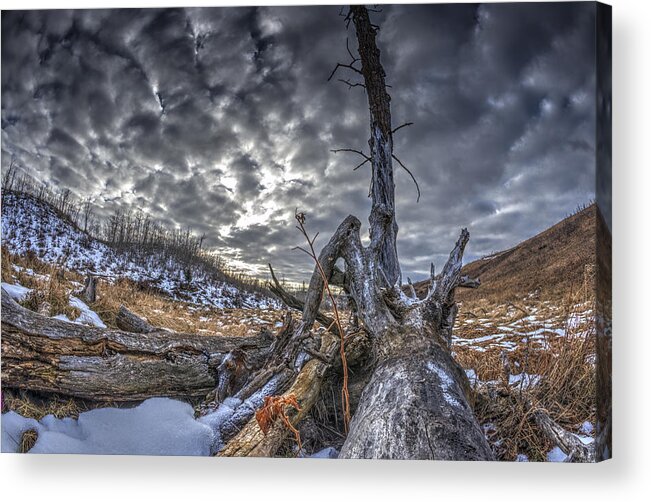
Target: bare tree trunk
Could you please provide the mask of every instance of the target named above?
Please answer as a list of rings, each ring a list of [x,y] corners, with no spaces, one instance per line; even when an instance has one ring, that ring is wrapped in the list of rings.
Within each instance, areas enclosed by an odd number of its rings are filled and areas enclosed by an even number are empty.
[[[457,310],[454,298],[455,287],[477,287],[479,282],[460,275],[463,254],[469,235],[465,228],[440,275],[431,277],[429,291],[423,299],[406,296],[401,287],[401,276],[396,245],[397,230],[392,159],[394,159],[390,107],[379,50],[375,42],[376,32],[364,7],[353,5],[347,18],[355,24],[359,48],[360,70],[350,65],[337,65],[352,69],[363,76],[369,103],[371,136],[370,141],[372,173],[370,228],[371,241],[368,247],[361,245],[360,222],[355,216],[347,216],[317,258],[327,280],[344,284],[364,329],[369,335],[376,365],[369,383],[363,392],[340,456],[344,458],[384,458],[490,460],[493,456],[467,398],[469,384],[464,372],[449,353],[449,340]],[[302,377],[301,370],[313,364],[316,353],[311,328],[318,316],[324,289],[324,281],[318,266],[313,273],[305,302],[298,304],[275,284],[278,296],[294,308],[303,307],[303,318],[288,339],[280,367]],[[227,455],[273,455],[278,444],[273,433],[265,439],[254,422],[250,422],[221,452]],[[344,259],[343,281],[335,264],[339,258]],[[299,399],[300,406],[310,406],[310,392]],[[312,390],[320,381],[313,379]]]

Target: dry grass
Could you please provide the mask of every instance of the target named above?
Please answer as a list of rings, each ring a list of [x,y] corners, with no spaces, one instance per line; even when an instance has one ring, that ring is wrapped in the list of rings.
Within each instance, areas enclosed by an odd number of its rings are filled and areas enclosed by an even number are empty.
[[[116,328],[115,319],[120,306],[124,305],[138,315],[145,318],[154,326],[185,333],[208,334],[221,334],[231,336],[247,336],[259,333],[263,329],[274,330],[282,320],[283,311],[260,309],[223,309],[199,306],[171,299],[158,291],[144,287],[128,279],[109,280],[100,279],[98,283],[97,301],[90,306],[107,326]],[[50,316],[65,314],[71,319],[79,317],[79,311],[69,305],[69,296],[82,289],[83,277],[79,274],[43,262],[33,253],[28,253],[24,256],[12,255],[3,246],[2,253],[2,280],[9,283],[17,283],[34,290],[22,303],[26,308]]]
[[[26,453],[30,451],[36,443],[38,438],[38,434],[37,430],[33,429],[29,429],[22,434],[18,450],[19,453]]]
[[[2,282],[10,282],[12,274],[11,259],[11,255],[8,249],[4,244],[1,248],[1,253],[0,270],[0,274]]]
[[[598,214],[595,203],[585,209],[563,220],[557,224],[510,249],[475,261],[464,266],[461,273],[474,277],[480,277],[483,285],[477,289],[462,289],[457,292],[457,299],[467,303],[476,303],[485,298],[491,306],[519,301],[525,293],[535,292],[539,300],[557,301],[565,297],[568,291],[576,290],[582,286],[583,279],[586,273],[593,273],[596,266],[596,257]],[[421,281],[414,286],[421,297],[426,293],[428,281]]]
[[[592,303],[585,295],[586,289],[576,294],[568,295],[559,306],[529,298],[525,301],[496,307],[492,311],[485,305],[472,311],[462,311],[456,335],[463,339],[481,338],[486,333],[495,333],[496,328],[513,325],[522,333],[541,332],[539,340],[505,331],[499,343],[510,342],[517,345],[507,351],[496,343],[477,344],[472,346],[453,344],[457,359],[463,367],[473,369],[481,381],[490,383],[477,383],[474,387],[476,412],[498,457],[502,460],[514,460],[518,453],[524,453],[532,460],[542,461],[553,446],[537,427],[530,415],[532,406],[545,408],[552,418],[568,429],[577,432],[583,422],[595,423],[596,377],[594,364],[595,346],[595,322],[589,317],[581,317]],[[511,376],[523,373],[540,377],[537,384],[529,385],[522,380],[519,384],[507,385],[501,354],[506,354]],[[532,310],[538,319],[545,319],[544,328],[532,318]],[[477,319],[485,320],[483,325],[478,323]],[[476,322],[465,323],[470,318]]]
[[[88,406],[81,401],[73,398],[57,396],[53,394],[46,397],[38,398],[31,394],[24,392],[5,390],[2,396],[2,413],[11,410],[27,418],[32,418],[36,420],[40,420],[47,415],[53,415],[58,418],[70,417],[77,418],[79,414],[90,409]]]

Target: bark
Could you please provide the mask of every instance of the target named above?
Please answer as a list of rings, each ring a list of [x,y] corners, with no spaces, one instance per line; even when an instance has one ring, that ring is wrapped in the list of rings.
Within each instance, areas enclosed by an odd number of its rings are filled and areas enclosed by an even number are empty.
[[[123,305],[121,305],[115,320],[116,326],[121,330],[133,333],[150,333],[157,330],[145,320],[129,310]]]
[[[465,377],[462,371],[446,352],[433,345],[429,350],[390,359],[379,364],[363,393],[352,423],[350,432],[340,454],[340,458],[424,459],[445,460],[487,460],[492,458],[492,453],[476,420],[467,399]]]
[[[340,457],[345,458],[384,458],[490,460],[493,456],[467,398],[468,381],[463,371],[452,358],[448,345],[457,310],[453,295],[457,286],[476,287],[479,282],[460,276],[462,256],[470,234],[464,229],[441,274],[431,277],[427,294],[422,299],[406,295],[401,288],[401,276],[396,245],[395,190],[392,165],[393,151],[390,104],[374,28],[364,7],[352,6],[347,19],[352,19],[356,29],[362,71],[343,65],[362,74],[369,104],[371,136],[370,140],[372,173],[371,186],[370,245],[362,246],[359,220],[351,215],[342,222],[317,258],[327,280],[343,284],[372,346],[375,369],[361,397]],[[288,338],[287,347],[293,347],[292,357],[285,358],[283,366],[294,370],[298,376],[291,389],[296,389],[309,368],[320,364],[314,352],[304,346],[312,339],[310,330],[318,316],[325,284],[319,267],[315,267],[303,307],[303,319]],[[251,421],[222,451],[222,455],[273,455],[280,440],[265,438],[255,423]],[[311,378],[310,393],[318,392],[319,378]],[[344,277],[334,265],[340,258],[345,262]],[[289,306],[300,308],[293,300],[277,293]]]
[[[288,435],[288,429],[279,421],[265,436],[255,420],[255,419],[249,421],[225,447],[219,452],[219,456],[243,456],[266,457],[273,456]],[[329,364],[316,358],[308,362],[301,370],[292,385],[284,394],[287,396],[292,395],[296,397],[301,409],[297,410],[291,409],[287,411],[291,424],[297,424],[308,414],[318,397],[323,379]],[[320,350],[331,358],[336,358],[338,344],[333,336],[327,335],[324,339]]]
[[[602,438],[597,437],[594,443],[586,445],[574,434],[566,430],[552,419],[546,412],[540,409],[535,409],[532,413],[534,420],[543,433],[568,456],[565,462],[572,463],[590,463],[595,462],[596,456],[595,445],[600,444]]]
[[[85,280],[83,289],[80,294],[81,298],[87,303],[94,303],[96,300],[96,292],[97,278],[94,274],[88,273]],[[60,269],[63,270],[63,268]]]
[[[62,394],[97,401],[134,401],[156,396],[164,396],[186,398],[203,397],[216,387],[219,376],[218,368],[228,354],[238,349],[262,358],[270,351],[273,340],[267,333],[249,337],[204,336],[161,331],[142,334],[80,325],[42,316],[19,306],[2,290],[2,387]]]

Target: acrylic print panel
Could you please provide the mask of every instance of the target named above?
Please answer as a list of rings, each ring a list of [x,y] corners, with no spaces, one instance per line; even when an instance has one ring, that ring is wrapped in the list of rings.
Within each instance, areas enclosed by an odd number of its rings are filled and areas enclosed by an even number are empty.
[[[343,6],[3,11],[2,19],[2,452],[52,453],[595,462],[611,457],[610,287],[611,212],[610,207],[610,7],[595,3],[534,3]]]

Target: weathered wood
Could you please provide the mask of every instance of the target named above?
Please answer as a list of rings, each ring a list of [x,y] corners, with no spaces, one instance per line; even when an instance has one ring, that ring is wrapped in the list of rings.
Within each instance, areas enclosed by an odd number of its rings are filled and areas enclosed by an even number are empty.
[[[269,352],[274,338],[268,333],[247,337],[233,337],[185,334],[166,331],[158,331],[142,334],[85,326],[42,316],[19,306],[2,290],[2,387],[54,393],[98,401],[134,401],[156,396],[163,396],[187,398],[204,396],[216,387],[218,379],[218,368],[226,355],[237,349],[245,351],[252,357],[262,357]]]
[[[123,305],[121,305],[116,316],[115,321],[116,326],[121,330],[133,333],[150,333],[156,331],[156,328],[151,325],[144,319],[129,310]]]
[[[566,430],[552,419],[543,409],[535,409],[532,414],[536,423],[550,441],[556,445],[568,456],[565,462],[572,463],[578,463],[595,462],[596,457],[595,452],[595,446],[598,442],[586,445],[574,434]]]
[[[376,41],[376,29],[370,22],[368,11],[362,6],[351,6],[349,15],[355,26],[370,114],[372,172],[371,243],[366,249],[361,244],[358,225],[350,234],[340,250],[345,261],[350,293],[355,302],[360,319],[369,332],[377,364],[369,383],[363,392],[348,435],[340,454],[340,458],[392,458],[470,460],[489,460],[494,458],[466,397],[467,377],[449,353],[449,342],[457,310],[453,293],[458,286],[476,287],[478,282],[461,276],[462,256],[470,234],[464,229],[440,275],[435,276],[433,266],[428,293],[423,299],[406,295],[400,286],[400,272],[397,260],[393,170],[392,166],[393,150],[390,105]]]
[[[449,354],[430,342],[431,347],[421,352],[385,360],[379,364],[363,393],[351,425],[351,429],[340,454],[340,458],[424,459],[441,460],[488,460],[494,458],[466,396],[468,386],[465,375]]]
[[[84,286],[80,294],[81,298],[87,303],[94,303],[96,300],[96,295],[97,277],[89,272],[85,279]],[[58,270],[64,270],[63,266]]]
[[[239,432],[217,455],[222,456],[243,456],[266,457],[273,456],[286,438],[289,430],[279,420],[266,435],[262,431],[253,417]],[[329,365],[321,360],[315,358],[305,364],[290,387],[284,394],[285,396],[294,395],[302,409],[298,410],[289,409],[287,414],[291,424],[296,425],[307,415],[318,398],[324,376]],[[320,350],[329,357],[335,359],[338,349],[338,341],[331,335],[325,335]]]
[[[369,102],[371,134],[370,140],[372,172],[371,188],[370,243],[367,248],[361,244],[359,219],[351,215],[343,221],[319,254],[303,307],[302,321],[287,336],[281,364],[268,363],[264,379],[254,385],[257,389],[281,368],[293,370],[298,376],[286,392],[297,394],[301,404],[314,402],[320,388],[320,371],[314,370],[326,364],[306,344],[315,339],[309,330],[318,317],[326,280],[343,284],[364,329],[368,333],[376,365],[369,383],[363,392],[340,458],[385,458],[489,460],[493,455],[468,402],[466,393],[469,385],[465,374],[450,355],[448,344],[457,310],[454,300],[455,288],[461,286],[476,287],[479,282],[460,276],[462,255],[470,234],[464,229],[441,274],[435,278],[433,268],[429,291],[423,300],[402,291],[396,245],[397,229],[392,161],[393,153],[390,102],[375,40],[376,33],[364,6],[351,6],[349,17],[354,22],[358,40],[362,74]],[[279,424],[265,437],[252,419],[221,451],[219,455],[273,455],[287,431]],[[286,294],[275,280],[277,295],[295,309],[301,304]],[[297,423],[307,412],[303,409],[292,414],[292,422]],[[343,274],[334,265],[341,257],[345,263]]]

